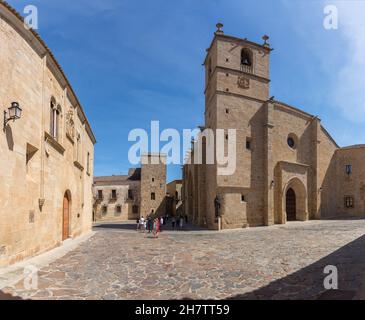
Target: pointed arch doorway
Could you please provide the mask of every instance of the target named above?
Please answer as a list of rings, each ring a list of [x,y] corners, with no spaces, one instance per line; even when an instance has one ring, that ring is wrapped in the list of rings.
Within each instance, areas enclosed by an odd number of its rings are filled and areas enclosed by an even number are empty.
[[[295,177],[290,180],[286,185],[283,191],[282,196],[282,202],[283,216],[282,218],[284,222],[289,221],[307,221],[309,217],[308,212],[308,205],[307,190],[305,185],[300,179]]]
[[[71,196],[69,191],[66,191],[64,195],[63,202],[63,210],[62,229],[62,242],[70,237],[70,218],[71,200]]]
[[[295,221],[296,219],[296,206],[297,208],[296,200],[296,196],[295,191],[291,188],[290,187],[287,191],[286,196],[286,207],[287,221]]]

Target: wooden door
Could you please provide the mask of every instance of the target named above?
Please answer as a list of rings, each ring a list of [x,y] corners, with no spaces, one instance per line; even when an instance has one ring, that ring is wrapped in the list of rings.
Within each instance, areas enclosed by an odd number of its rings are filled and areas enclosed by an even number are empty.
[[[63,241],[69,238],[69,228],[70,210],[70,205],[69,200],[67,196],[67,194],[65,194],[63,202],[63,217],[62,236],[62,241]]]
[[[286,207],[287,221],[295,221],[296,219],[296,195],[293,189],[291,188],[289,188],[286,195]]]

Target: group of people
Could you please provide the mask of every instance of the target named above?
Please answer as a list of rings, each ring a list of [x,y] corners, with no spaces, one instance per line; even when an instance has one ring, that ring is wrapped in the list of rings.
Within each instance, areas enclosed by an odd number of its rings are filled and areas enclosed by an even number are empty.
[[[144,233],[147,232],[153,234],[153,237],[157,238],[159,234],[162,230],[162,226],[166,225],[170,219],[168,215],[163,216],[159,217],[154,217],[154,215],[152,211],[147,217],[148,218],[140,217],[142,218],[137,218],[136,222],[137,224],[137,231],[140,231]],[[184,225],[184,221],[187,222],[187,216],[184,217],[180,216],[178,217],[172,217],[171,220],[171,225],[173,230],[182,230]]]
[[[153,218],[149,215],[146,219],[142,216],[141,219],[137,218],[137,230],[144,232],[152,233],[155,238],[157,238],[159,233],[161,232],[161,226],[164,222],[162,217],[160,218],[157,217]]]

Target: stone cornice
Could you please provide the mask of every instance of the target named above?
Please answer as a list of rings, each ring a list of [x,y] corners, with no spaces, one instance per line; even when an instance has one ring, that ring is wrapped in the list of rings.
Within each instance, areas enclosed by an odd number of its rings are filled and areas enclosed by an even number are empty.
[[[306,168],[306,169],[310,167],[311,166],[306,164],[293,162],[285,161],[280,161],[278,162],[279,166],[285,165],[292,166],[296,166],[304,168]]]
[[[61,154],[63,155],[65,151],[65,148],[53,137],[47,132],[44,133],[45,141],[45,142],[50,144],[53,148]]]
[[[80,162],[76,161],[73,162],[75,166],[76,167],[81,171],[85,170],[84,169],[84,168]]]

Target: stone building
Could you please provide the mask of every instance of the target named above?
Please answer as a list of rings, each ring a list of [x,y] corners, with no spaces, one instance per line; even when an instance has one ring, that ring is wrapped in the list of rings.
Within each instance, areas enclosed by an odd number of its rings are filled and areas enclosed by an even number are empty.
[[[94,220],[98,221],[103,220],[133,220],[141,216],[145,217],[152,212],[158,215],[164,215],[166,212],[165,198],[166,194],[166,160],[164,155],[150,153],[148,154],[143,154],[141,158],[141,168],[134,169],[130,169],[128,175],[97,177],[94,178]]]
[[[236,129],[236,169],[233,175],[218,175],[218,164],[208,164],[204,156],[202,164],[194,163],[194,154],[201,148],[205,157],[207,141],[203,134],[195,143],[183,168],[183,205],[185,213],[196,223],[212,229],[220,229],[279,224],[283,224],[290,220],[300,220],[317,219],[342,215],[365,215],[365,172],[363,164],[365,159],[365,146],[356,146],[340,148],[323,126],[320,119],[301,110],[276,100],[269,95],[270,84],[269,63],[272,50],[267,41],[269,37],[263,36],[264,44],[259,44],[236,37],[225,35],[221,29],[223,25],[217,25],[218,29],[215,33],[204,62],[206,78],[205,103],[205,126],[201,129],[225,129]]]
[[[140,169],[130,169],[127,175],[121,175],[98,177],[94,177],[94,196],[93,221],[109,220],[131,220],[135,219],[139,216],[140,206],[141,171]]]
[[[182,186],[182,181],[181,179],[179,180],[175,180],[167,184],[166,203],[166,213],[170,216],[175,216],[182,215],[183,213],[181,209],[182,209],[182,200],[181,196]]]
[[[6,123],[0,133],[0,266],[11,264],[30,256],[46,251],[59,245],[66,239],[76,237],[91,231],[93,166],[95,138],[81,105],[64,73],[49,49],[36,32],[25,28],[21,16],[6,3],[0,0],[0,105],[7,120],[12,117],[12,111],[7,108],[12,104],[14,108],[19,105],[22,110],[21,116],[16,116]]]

